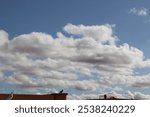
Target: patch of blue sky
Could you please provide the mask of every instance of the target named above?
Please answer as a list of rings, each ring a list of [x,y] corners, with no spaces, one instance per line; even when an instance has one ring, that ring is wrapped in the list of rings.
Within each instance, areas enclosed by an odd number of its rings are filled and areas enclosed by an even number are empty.
[[[150,74],[150,68],[140,68],[142,69],[139,68],[138,70],[138,68],[134,70],[134,74],[140,76]]]
[[[8,77],[13,75],[14,73],[14,72],[10,70],[7,70],[3,71],[4,76]]]

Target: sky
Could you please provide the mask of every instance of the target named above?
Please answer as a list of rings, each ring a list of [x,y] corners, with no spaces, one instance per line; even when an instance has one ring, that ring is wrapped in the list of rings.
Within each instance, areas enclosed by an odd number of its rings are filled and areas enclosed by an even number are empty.
[[[9,93],[14,90],[15,93],[34,93],[39,94],[52,93],[56,93],[63,89],[68,94],[68,99],[78,99],[97,98],[101,95],[105,94],[122,98],[145,99],[150,99],[150,52],[149,54],[150,46],[150,1],[144,0],[76,0],[15,0],[12,1],[8,0],[0,0],[0,93]]]

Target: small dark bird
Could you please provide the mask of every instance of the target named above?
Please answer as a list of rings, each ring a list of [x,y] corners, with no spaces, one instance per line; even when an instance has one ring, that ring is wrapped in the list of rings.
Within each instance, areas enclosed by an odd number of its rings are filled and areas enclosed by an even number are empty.
[[[63,91],[62,89],[59,93],[59,94],[63,93]]]
[[[10,95],[5,99],[9,100],[12,100],[14,91],[12,91]]]

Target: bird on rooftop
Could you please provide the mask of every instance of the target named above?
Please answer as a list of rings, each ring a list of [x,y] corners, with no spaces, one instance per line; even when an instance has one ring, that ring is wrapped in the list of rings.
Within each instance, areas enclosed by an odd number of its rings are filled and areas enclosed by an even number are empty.
[[[59,93],[59,94],[63,93],[63,91],[62,89]]]
[[[7,98],[7,100],[12,100],[13,98],[14,91],[13,90]]]

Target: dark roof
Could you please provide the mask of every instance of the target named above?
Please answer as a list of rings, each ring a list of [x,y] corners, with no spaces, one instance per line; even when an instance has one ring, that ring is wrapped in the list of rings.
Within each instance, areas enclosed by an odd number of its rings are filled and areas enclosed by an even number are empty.
[[[69,94],[67,93],[60,93],[62,94],[58,93],[60,94],[56,93],[51,93],[53,94],[45,94],[41,95],[35,94],[13,94],[13,96],[12,100],[66,100],[67,95]],[[0,94],[0,100],[5,100],[12,94]]]

